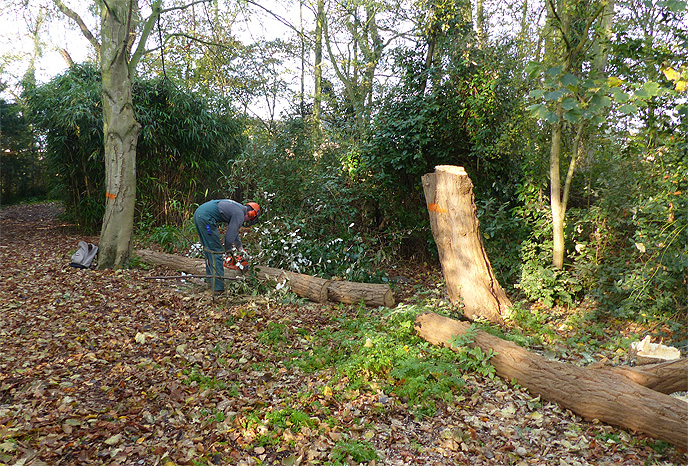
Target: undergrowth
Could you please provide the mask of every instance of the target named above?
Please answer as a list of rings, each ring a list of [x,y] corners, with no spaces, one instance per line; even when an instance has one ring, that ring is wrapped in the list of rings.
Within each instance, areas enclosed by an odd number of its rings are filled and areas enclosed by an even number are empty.
[[[488,363],[491,355],[463,344],[455,351],[430,345],[415,334],[413,326],[417,315],[430,309],[421,305],[401,305],[394,309],[381,310],[379,315],[373,314],[361,306],[352,313],[347,313],[341,308],[341,315],[310,335],[299,335],[306,348],[293,351],[288,358],[288,366],[295,366],[309,374],[334,368],[334,376],[330,383],[332,389],[345,386],[347,390],[362,390],[384,395],[394,395],[412,405],[417,415],[434,415],[439,403],[452,401],[464,385],[464,373],[477,373],[487,377],[494,377],[494,368]],[[258,335],[259,341],[276,349],[286,347],[288,327],[278,323],[271,323]],[[447,309],[433,309],[433,311],[449,313]]]

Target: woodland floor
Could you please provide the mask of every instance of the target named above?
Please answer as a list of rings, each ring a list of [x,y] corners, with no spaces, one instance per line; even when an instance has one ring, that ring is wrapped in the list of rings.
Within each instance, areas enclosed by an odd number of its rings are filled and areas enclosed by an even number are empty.
[[[163,270],[84,271],[69,266],[69,259],[79,239],[97,243],[96,237],[86,238],[59,220],[60,207],[48,203],[4,208],[1,212],[0,278],[0,466],[61,465],[172,465],[336,464],[336,450],[360,440],[372,444],[379,458],[375,463],[389,465],[504,465],[680,465],[688,463],[686,453],[648,437],[599,423],[587,422],[555,405],[533,399],[526,391],[503,382],[465,374],[466,385],[458,402],[438,406],[435,417],[417,417],[402,399],[369,390],[346,389],[335,398],[329,385],[335,369],[306,373],[284,364],[281,352],[260,341],[259,334],[273,321],[287,322],[302,335],[337,322],[343,311],[342,306],[250,300],[235,305],[216,299],[199,287],[180,288],[174,280],[148,280],[143,277],[170,273]],[[290,407],[308,414],[310,420],[297,430],[251,421]],[[416,287],[403,283],[395,286],[397,301],[410,300]],[[407,272],[408,281],[422,284],[423,276],[440,273],[426,270],[421,273]],[[309,341],[294,334],[288,345],[307,345]],[[261,445],[260,438],[274,440]],[[379,311],[370,310],[372,320]]]

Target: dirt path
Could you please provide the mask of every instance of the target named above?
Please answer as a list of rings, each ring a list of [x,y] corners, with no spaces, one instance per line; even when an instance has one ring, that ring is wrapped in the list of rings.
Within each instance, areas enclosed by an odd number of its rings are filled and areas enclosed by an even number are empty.
[[[345,464],[337,458],[346,445],[372,444],[378,457],[376,464],[401,465],[503,464],[526,465],[686,465],[687,457],[669,446],[604,425],[589,423],[499,381],[489,381],[467,374],[464,394],[429,418],[415,416],[404,401],[375,391],[343,387],[339,398],[327,391],[334,369],[305,373],[288,363],[282,347],[269,347],[260,337],[277,321],[289,322],[296,335],[313,335],[325,327],[338,325],[336,306],[299,305],[260,301],[232,305],[214,303],[209,294],[195,289],[180,290],[173,284],[143,278],[162,272],[141,270],[111,271],[80,270],[69,267],[69,258],[81,238],[96,243],[97,238],[84,238],[57,219],[61,209],[52,203],[4,208],[0,213],[0,465],[162,465]],[[307,413],[307,420],[279,423],[283,413]],[[294,339],[289,348],[307,352],[309,341]],[[350,462],[357,455],[349,451]]]

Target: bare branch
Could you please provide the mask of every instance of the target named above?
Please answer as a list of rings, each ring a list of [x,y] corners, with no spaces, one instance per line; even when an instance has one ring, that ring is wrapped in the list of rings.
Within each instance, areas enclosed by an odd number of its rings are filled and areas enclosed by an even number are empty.
[[[246,2],[259,8],[266,12],[278,21],[296,33],[301,39],[310,41],[308,35],[303,34],[297,27],[292,24],[286,19],[279,15],[273,12],[262,5],[253,0],[246,0]]]
[[[163,9],[161,6],[162,2],[161,0],[155,0],[152,5],[152,14],[146,19],[137,48],[132,55],[130,62],[130,67],[135,68],[142,56],[154,50],[158,50],[159,46],[149,50],[145,50],[145,45],[149,36],[161,14],[176,10],[182,10],[201,3],[208,3],[210,0],[197,0],[183,6],[172,7]],[[201,42],[198,39],[193,39]]]
[[[598,7],[597,11],[590,17],[581,36],[585,39],[580,41],[573,53],[575,55],[579,54],[586,45],[587,40],[590,29],[594,23],[600,15],[604,10],[605,7],[603,3],[602,5]]]
[[[73,20],[79,27],[83,34],[87,39],[94,47],[98,55],[100,54],[100,44],[90,31],[86,25],[78,14],[63,3],[62,0],[53,0],[54,3],[61,12],[66,16]]]
[[[74,62],[72,58],[66,49],[62,48],[61,47],[60,52],[60,53],[70,69],[74,64]]]
[[[181,37],[189,39],[192,41],[200,43],[204,45],[222,47],[228,47],[227,43],[219,43],[205,40],[185,33],[172,33],[168,34],[168,38],[171,37]]]
[[[210,3],[210,0],[197,0],[189,4],[182,6],[171,7],[164,9],[161,10],[160,13],[165,13],[176,10],[181,10],[186,9],[197,4],[206,3]]]
[[[145,45],[150,34],[161,12],[161,0],[155,0],[151,6],[152,11],[150,16],[146,20],[136,49],[131,56],[129,63],[130,69],[134,70],[142,56],[147,53]]]

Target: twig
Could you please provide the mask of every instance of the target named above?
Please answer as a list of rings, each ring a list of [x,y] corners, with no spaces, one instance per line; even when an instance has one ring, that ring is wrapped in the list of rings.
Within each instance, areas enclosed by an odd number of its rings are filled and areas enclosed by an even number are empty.
[[[198,278],[213,278],[225,280],[243,280],[243,277],[225,277],[206,275],[183,275],[179,276],[160,276],[142,277],[145,279],[177,279]]]

